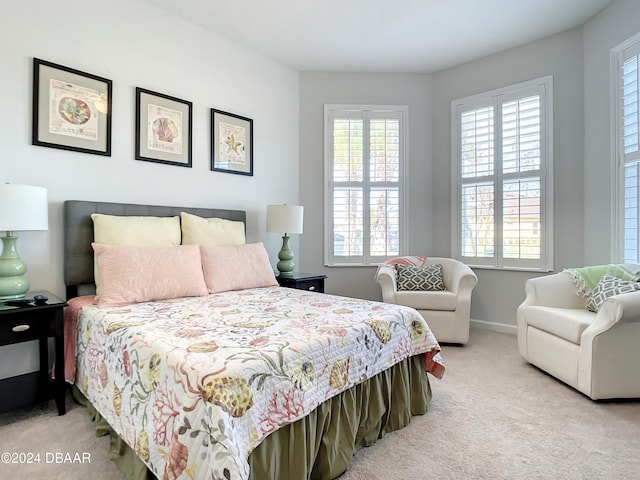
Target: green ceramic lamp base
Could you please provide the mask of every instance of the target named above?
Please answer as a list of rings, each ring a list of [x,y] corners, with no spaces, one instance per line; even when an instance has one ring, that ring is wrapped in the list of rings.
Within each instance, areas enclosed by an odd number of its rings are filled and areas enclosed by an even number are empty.
[[[6,300],[23,298],[25,294],[29,289],[29,280],[23,275],[26,271],[26,265],[19,256],[16,249],[17,237],[9,235],[1,238],[3,246],[2,255],[0,255],[0,300]]]
[[[292,277],[295,265],[293,261],[294,256],[292,251],[289,245],[289,236],[286,234],[282,237],[283,241],[282,247],[278,255],[279,261],[277,264],[277,268],[281,277]]]

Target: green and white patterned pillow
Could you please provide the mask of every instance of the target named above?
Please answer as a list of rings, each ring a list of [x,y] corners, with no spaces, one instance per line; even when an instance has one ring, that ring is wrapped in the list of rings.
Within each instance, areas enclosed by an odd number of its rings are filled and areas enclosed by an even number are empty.
[[[636,291],[640,291],[640,282],[624,280],[609,274],[604,274],[591,292],[587,306],[588,310],[597,313],[602,305],[609,297],[620,294]]]
[[[446,290],[443,279],[442,265],[440,264],[417,266],[409,266],[401,264],[396,264],[397,274],[397,289],[407,291],[442,291]]]

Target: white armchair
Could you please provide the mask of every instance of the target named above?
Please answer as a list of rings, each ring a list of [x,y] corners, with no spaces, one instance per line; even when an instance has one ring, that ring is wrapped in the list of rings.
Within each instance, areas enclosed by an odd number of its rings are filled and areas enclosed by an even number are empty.
[[[396,271],[394,266],[383,264],[379,267],[376,276],[376,280],[381,288],[384,302],[403,305],[415,308],[423,317],[439,342],[464,344],[468,342],[469,336],[470,308],[472,291],[477,282],[477,277],[470,267],[459,261],[451,258],[435,257],[427,257],[425,264],[442,264],[445,291],[403,291],[397,289]]]
[[[526,298],[517,311],[517,335],[519,352],[524,359],[593,399],[626,398],[640,398],[640,291],[615,295],[607,299],[596,313],[586,310],[587,298],[578,294],[573,278],[568,273],[558,273],[528,280],[525,287]]]

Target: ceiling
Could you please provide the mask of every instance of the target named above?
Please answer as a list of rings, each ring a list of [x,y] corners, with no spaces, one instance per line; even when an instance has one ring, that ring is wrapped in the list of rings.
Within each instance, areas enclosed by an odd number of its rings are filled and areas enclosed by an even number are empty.
[[[144,0],[295,69],[303,71],[386,72],[433,72],[548,36],[582,24],[613,0]]]

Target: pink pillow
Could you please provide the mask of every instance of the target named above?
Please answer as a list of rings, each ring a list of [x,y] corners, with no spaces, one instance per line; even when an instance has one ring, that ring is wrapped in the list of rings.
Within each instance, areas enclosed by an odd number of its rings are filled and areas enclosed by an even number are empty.
[[[92,243],[99,269],[100,281],[97,288],[98,306],[103,307],[119,306],[134,303],[183,297],[207,295],[208,293],[202,270],[200,251],[198,245],[176,246],[148,246],[144,247],[132,246],[107,245]]]
[[[262,243],[253,244],[216,246],[200,246],[205,280],[209,293],[215,293],[225,291],[278,285],[274,272],[269,261],[268,255]]]

